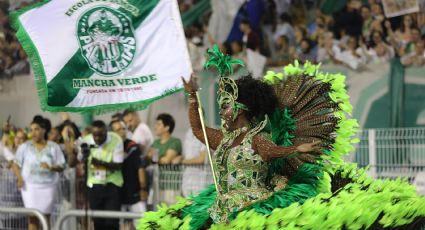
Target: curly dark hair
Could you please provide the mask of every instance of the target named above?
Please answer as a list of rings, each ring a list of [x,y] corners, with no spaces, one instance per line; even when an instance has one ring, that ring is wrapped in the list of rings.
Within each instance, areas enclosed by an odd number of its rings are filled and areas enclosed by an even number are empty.
[[[278,101],[273,89],[270,85],[260,80],[252,78],[250,74],[235,81],[237,85],[238,89],[238,96],[237,101],[247,106],[249,110],[245,112],[247,117],[250,121],[255,121],[261,119],[265,115],[271,115],[278,106]]]
[[[35,115],[31,123],[32,124],[36,124],[40,126],[41,128],[45,130],[45,133],[44,138],[46,141],[48,137],[48,133],[50,132],[52,125],[51,127],[51,123],[49,119],[45,118],[40,115]]]

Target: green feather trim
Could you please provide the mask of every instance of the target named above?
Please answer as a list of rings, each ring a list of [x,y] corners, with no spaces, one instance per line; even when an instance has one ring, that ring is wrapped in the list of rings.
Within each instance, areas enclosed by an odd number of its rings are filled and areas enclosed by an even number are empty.
[[[291,114],[289,109],[287,108],[282,109],[278,108],[270,117],[271,129],[272,141],[276,144],[282,146],[293,146],[292,139],[295,137],[289,133],[293,131],[297,128],[295,126],[296,120],[292,118],[292,114]]]
[[[223,53],[219,48],[218,45],[214,44],[213,48],[208,49],[209,60],[204,64],[204,68],[207,69],[212,68],[210,67],[215,67],[219,73],[220,77],[225,77],[233,74],[234,72],[233,66],[234,64],[244,66],[244,64],[241,60],[233,59],[228,55],[224,54]]]
[[[184,218],[185,219],[180,218],[180,213],[182,208],[190,204],[192,202],[186,199],[179,197],[177,203],[172,205],[168,207],[164,204],[158,206],[158,211],[154,212],[145,212],[143,218],[140,219],[137,229],[171,229],[169,230],[176,229],[189,229],[189,225],[190,217]]]
[[[190,198],[193,202],[190,206],[185,207],[182,211],[183,211],[183,217],[190,216],[191,218],[190,225],[190,229],[200,229],[204,224],[210,217],[208,210],[212,205],[213,204],[216,197],[216,193],[215,186],[211,185],[207,188],[207,189],[203,191],[198,195]]]
[[[289,134],[296,129],[295,124],[297,120],[293,119],[289,109],[287,108],[281,109],[277,108],[269,118],[269,122],[265,130],[266,132],[271,133],[271,140],[276,144],[282,146],[293,146],[292,140],[295,136]],[[268,169],[268,178],[271,178],[282,170],[282,166],[286,163],[286,158],[279,158],[272,161]]]
[[[233,220],[226,224],[212,224],[209,229],[328,229],[364,229],[385,228],[392,229],[397,227],[408,226],[416,220],[425,220],[425,198],[417,195],[414,187],[403,180],[398,179],[394,181],[386,180],[373,180],[366,175],[366,171],[362,169],[359,170],[355,164],[346,164],[333,168],[339,173],[353,179],[353,183],[348,184],[344,188],[333,194],[329,193],[321,193],[312,198],[306,200],[302,203],[294,202],[285,208],[270,208],[271,212],[264,214],[255,210],[255,204],[250,209],[244,210],[238,213]],[[295,193],[302,194],[304,188],[300,187],[298,192],[294,186]],[[286,197],[282,196],[282,199],[292,199],[297,196]],[[314,189],[306,191],[316,191]],[[315,171],[314,166],[311,170]],[[284,191],[280,191],[275,194],[277,194]]]

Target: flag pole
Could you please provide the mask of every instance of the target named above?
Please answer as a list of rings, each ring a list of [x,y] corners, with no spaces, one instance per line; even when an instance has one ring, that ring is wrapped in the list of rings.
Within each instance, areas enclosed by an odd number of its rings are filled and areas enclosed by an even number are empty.
[[[200,98],[199,91],[196,91],[196,96],[198,103],[198,112],[200,119],[203,133],[209,159],[210,165],[212,172],[214,182],[216,191],[218,193],[220,193],[218,189],[218,186],[216,177],[214,165],[212,160],[212,156],[210,150],[209,143],[207,135],[206,130],[202,108],[202,104]]]

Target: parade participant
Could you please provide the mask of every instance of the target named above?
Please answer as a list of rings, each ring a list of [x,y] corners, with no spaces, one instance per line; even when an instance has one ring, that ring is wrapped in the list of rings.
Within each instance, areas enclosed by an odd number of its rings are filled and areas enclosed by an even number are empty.
[[[205,67],[216,66],[220,75],[219,83],[218,100],[221,108],[222,130],[206,128],[205,136],[197,107],[199,103],[196,96],[197,87],[193,78],[184,84],[189,97],[189,118],[195,136],[216,151],[212,161],[216,185],[189,199],[181,199],[176,204],[153,213],[146,213],[138,229],[203,229],[207,228],[222,229],[325,229],[371,229],[389,228],[418,229],[425,221],[424,205],[425,199],[417,194],[414,187],[403,181],[389,181],[373,180],[367,177],[365,171],[356,169],[356,165],[344,163],[341,156],[353,150],[351,137],[356,133],[357,121],[347,118],[352,108],[348,100],[344,84],[344,76],[337,74],[325,74],[320,72],[317,66],[307,63],[303,67],[299,67],[297,62],[284,68],[284,73],[268,72],[263,81],[247,76],[237,80],[226,77],[232,74],[232,64],[240,62],[233,61],[216,48],[208,50],[211,56]]]

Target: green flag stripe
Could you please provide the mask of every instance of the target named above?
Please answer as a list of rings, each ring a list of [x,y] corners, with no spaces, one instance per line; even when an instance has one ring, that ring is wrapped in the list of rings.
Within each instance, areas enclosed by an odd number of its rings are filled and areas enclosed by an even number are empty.
[[[41,59],[36,48],[33,43],[30,37],[25,30],[20,21],[19,18],[21,15],[33,9],[38,8],[50,2],[50,0],[45,0],[40,2],[24,7],[16,11],[10,12],[10,22],[12,27],[16,32],[16,36],[20,42],[27,55],[30,62],[33,70],[36,77],[36,83],[38,91],[37,92],[39,96],[42,108],[46,108],[47,94],[45,74]]]
[[[71,102],[77,95],[80,90],[72,88],[72,83],[73,79],[77,79],[88,78],[93,75],[94,71],[90,69],[86,61],[81,53],[80,48],[71,58],[60,71],[47,85],[48,91],[48,95],[47,102],[48,106],[65,106]],[[159,2],[161,0],[131,0],[130,3],[135,6],[140,10],[140,15],[136,17],[123,8],[117,9],[124,13],[132,20],[134,29],[136,29],[151,12]]]

